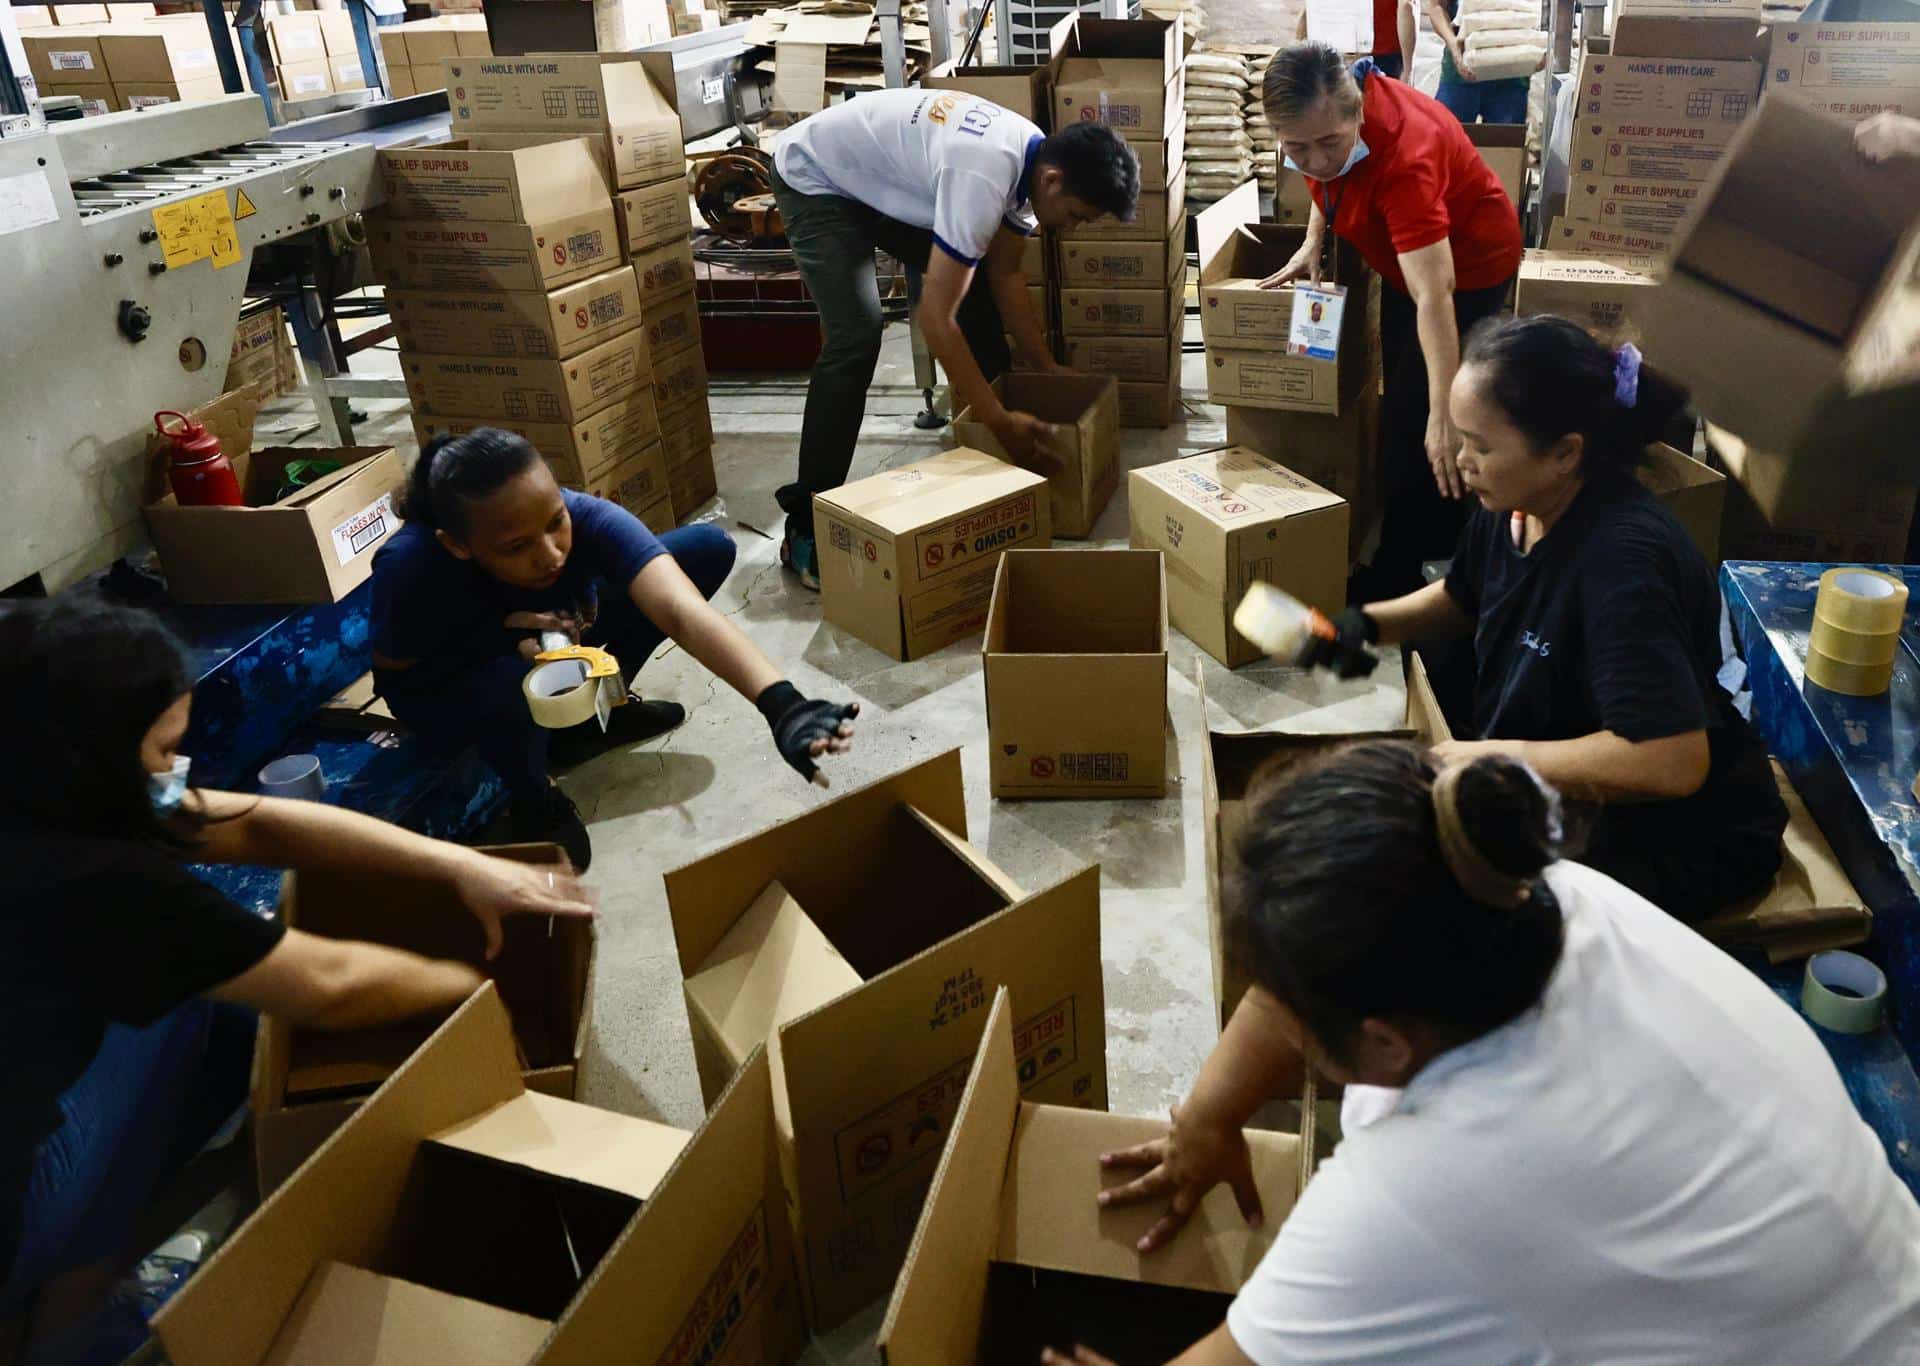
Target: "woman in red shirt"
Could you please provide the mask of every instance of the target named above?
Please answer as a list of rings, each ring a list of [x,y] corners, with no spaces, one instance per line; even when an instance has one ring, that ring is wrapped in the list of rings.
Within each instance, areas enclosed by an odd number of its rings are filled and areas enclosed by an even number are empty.
[[[1467,510],[1454,457],[1461,442],[1448,417],[1447,396],[1459,364],[1461,338],[1475,323],[1502,310],[1521,258],[1522,244],[1516,208],[1453,114],[1405,82],[1382,79],[1370,59],[1348,68],[1334,48],[1303,42],[1277,53],[1264,76],[1263,104],[1289,168],[1306,177],[1313,203],[1305,244],[1287,266],[1263,283],[1271,287],[1320,276],[1327,228],[1354,245],[1383,282],[1381,338],[1386,375],[1380,439],[1385,493],[1381,542],[1372,564],[1349,589],[1356,602],[1411,591],[1421,585],[1421,562],[1451,555]]]

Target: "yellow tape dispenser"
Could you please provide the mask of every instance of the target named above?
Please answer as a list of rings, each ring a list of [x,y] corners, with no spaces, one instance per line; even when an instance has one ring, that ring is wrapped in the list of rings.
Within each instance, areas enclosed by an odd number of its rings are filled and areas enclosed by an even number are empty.
[[[605,732],[612,708],[627,701],[617,659],[603,648],[569,644],[540,651],[523,682],[523,693],[534,721],[543,728],[560,729],[582,723],[592,716]]]

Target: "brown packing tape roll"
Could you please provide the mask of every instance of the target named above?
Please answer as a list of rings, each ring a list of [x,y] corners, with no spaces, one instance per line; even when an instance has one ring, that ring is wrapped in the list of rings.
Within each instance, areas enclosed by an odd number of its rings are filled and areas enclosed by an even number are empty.
[[[1809,639],[1809,646],[1832,660],[1863,666],[1879,666],[1888,664],[1893,660],[1900,638],[1899,628],[1884,633],[1872,634],[1851,630],[1833,623],[1823,616],[1817,606]]]
[[[1877,696],[1886,691],[1890,684],[1893,668],[1892,659],[1880,665],[1862,665],[1836,660],[1810,647],[1808,651],[1805,670],[1808,681],[1828,690],[1850,696],[1865,697]]]
[[[1824,619],[1830,626],[1861,635],[1878,636],[1899,632],[1906,610],[1909,589],[1901,578],[1876,570],[1852,566],[1839,566],[1825,571],[1820,578],[1815,607],[1815,619]]]

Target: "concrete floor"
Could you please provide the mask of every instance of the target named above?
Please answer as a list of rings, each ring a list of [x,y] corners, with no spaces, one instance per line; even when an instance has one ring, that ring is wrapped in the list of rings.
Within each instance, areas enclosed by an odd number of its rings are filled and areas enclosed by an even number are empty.
[[[791,478],[804,397],[804,375],[758,379],[718,378],[713,403],[720,500],[699,515],[728,529],[739,546],[739,564],[716,600],[808,695],[861,702],[856,749],[828,766],[836,786],[857,785],[952,747],[963,748],[970,837],[1018,881],[1041,887],[1088,863],[1100,864],[1111,1105],[1116,1112],[1161,1115],[1185,1093],[1214,1038],[1200,785],[1203,727],[1193,669],[1201,663],[1216,729],[1368,730],[1398,724],[1404,702],[1397,668],[1381,668],[1369,682],[1347,683],[1265,664],[1228,672],[1175,631],[1170,638],[1170,713],[1179,748],[1170,795],[1159,801],[1002,803],[987,796],[984,701],[977,640],[957,643],[924,660],[901,664],[821,621],[820,600],[779,568],[776,487]],[[602,915],[593,1024],[582,1099],[598,1105],[691,1128],[703,1115],[662,882],[663,872],[827,798],[783,765],[757,712],[670,644],[640,674],[644,693],[684,703],[688,721],[670,736],[584,764],[561,780],[591,826]],[[949,433],[918,431],[905,329],[891,327],[853,471],[856,478],[946,449]],[[1223,412],[1203,402],[1202,357],[1187,356],[1187,417],[1166,431],[1122,431],[1124,465],[1144,466],[1223,443]],[[815,1349],[818,1363],[868,1362],[881,1307],[877,1306]],[[358,438],[388,440],[414,454],[403,404],[369,400]],[[1128,528],[1124,480],[1088,545],[1125,545]],[[355,372],[380,374],[392,356],[382,351]]]

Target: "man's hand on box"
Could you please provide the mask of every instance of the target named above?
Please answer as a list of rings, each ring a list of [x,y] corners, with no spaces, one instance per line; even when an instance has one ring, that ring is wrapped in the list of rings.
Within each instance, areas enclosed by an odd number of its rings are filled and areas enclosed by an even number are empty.
[[[1101,1154],[1100,1163],[1107,1171],[1145,1171],[1142,1175],[1123,1185],[1103,1190],[1097,1199],[1103,1208],[1167,1198],[1166,1212],[1138,1242],[1138,1251],[1150,1252],[1164,1245],[1182,1228],[1209,1190],[1224,1181],[1230,1184],[1242,1214],[1250,1226],[1258,1227],[1263,1219],[1262,1205],[1252,1177],[1250,1151],[1240,1128],[1209,1123],[1187,1106],[1175,1106],[1170,1110],[1171,1126],[1166,1137],[1129,1149]]]
[[[1048,474],[1059,472],[1063,463],[1055,445],[1055,434],[1053,425],[1027,413],[1009,410],[992,430],[1014,463],[1039,473]]]
[[[570,869],[563,866],[525,864],[473,852],[453,884],[463,904],[481,922],[486,938],[485,959],[494,960],[503,945],[502,920],[511,915],[538,915],[589,918],[597,915],[595,900]]]

